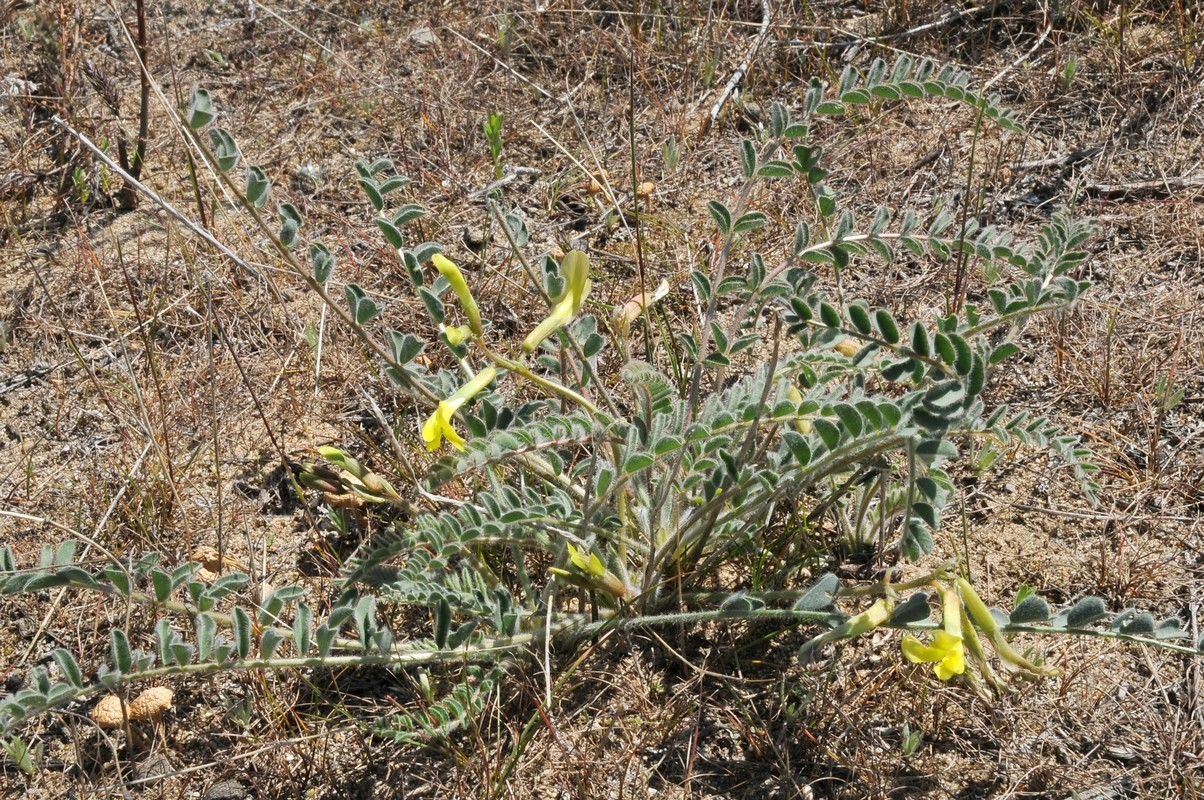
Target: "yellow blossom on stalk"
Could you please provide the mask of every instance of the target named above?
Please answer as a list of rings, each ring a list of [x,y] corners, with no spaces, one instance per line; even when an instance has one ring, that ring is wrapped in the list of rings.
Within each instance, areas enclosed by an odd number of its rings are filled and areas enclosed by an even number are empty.
[[[901,645],[904,656],[912,663],[933,663],[936,676],[943,681],[948,681],[955,675],[964,674],[966,665],[965,648],[962,626],[962,610],[960,597],[957,593],[938,585],[937,589],[941,593],[943,602],[943,630],[937,631],[931,644],[926,645],[910,634],[903,637]]]
[[[431,260],[441,274],[449,283],[452,289],[457,296],[467,319],[470,330],[477,335],[482,335],[483,331],[479,310],[476,302],[467,285],[462,273],[454,262],[440,254],[435,254]]]
[[[572,320],[580,311],[591,286],[588,276],[589,267],[588,256],[580,251],[574,250],[567,254],[561,264],[560,273],[565,282],[564,292],[556,299],[551,314],[529,334],[522,344],[522,350],[526,353],[532,353],[543,340]]]
[[[616,598],[625,598],[630,593],[622,580],[608,570],[597,554],[587,550],[583,551],[570,542],[567,546],[570,563],[580,571],[581,576],[557,567],[551,567],[551,572],[573,585],[591,589],[599,589]]]
[[[456,391],[453,395],[439,403],[435,411],[422,425],[421,432],[428,452],[436,450],[445,438],[457,449],[464,450],[465,439],[453,428],[452,421],[456,413],[463,404],[474,397],[496,378],[497,370],[492,366],[480,371],[473,379]]]

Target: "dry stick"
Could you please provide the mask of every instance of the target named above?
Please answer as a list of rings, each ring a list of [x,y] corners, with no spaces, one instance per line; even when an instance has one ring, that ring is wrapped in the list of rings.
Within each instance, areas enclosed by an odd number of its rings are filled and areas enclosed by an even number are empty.
[[[1052,22],[1042,32],[1031,48],[1016,59],[1010,64],[1001,69],[992,79],[983,84],[981,93],[984,98],[991,87],[1010,72],[1018,67],[1029,59],[1031,55],[1037,51],[1052,31]]]
[[[56,114],[51,120],[80,143],[108,167],[150,199],[193,233],[251,275],[262,280],[263,276],[259,271],[218,240],[208,231],[198,225],[151,189],[119,166],[83,134],[73,128]]]
[[[217,368],[214,346],[210,345],[206,349],[209,378],[209,404],[213,459],[212,463],[216,506],[215,531],[219,557],[219,572],[221,572],[222,557],[225,553],[224,496],[221,468],[222,467],[220,446],[221,442],[220,430],[221,420],[218,411]],[[208,283],[201,281],[201,287],[205,298],[208,341],[212,342],[216,333],[216,314],[213,303],[213,296]]]
[[[446,29],[454,36],[493,60],[496,65],[501,67],[509,72],[514,76],[547,99],[555,99],[550,92],[526,77],[504,62],[499,60],[486,50],[458,32],[453,28]]]
[[[170,493],[175,499],[181,512],[181,521],[186,542],[192,542],[191,530],[184,512],[184,500],[180,494],[168,425],[171,418],[165,399],[161,372],[156,358],[154,345],[148,326],[142,326],[143,313],[134,289],[133,281],[119,241],[112,235],[116,259],[124,278],[132,310],[138,323],[139,335],[143,339],[146,363],[150,371],[152,386],[161,416],[163,443],[156,446],[170,483]],[[124,338],[118,333],[118,340],[130,366],[130,384],[137,387],[137,380]],[[153,427],[148,407],[143,406],[147,431],[153,440]],[[111,324],[115,332],[119,330],[114,317]]]
[[[946,26],[965,19],[987,13],[993,13],[1001,7],[1008,7],[1019,0],[996,0],[982,5],[949,13],[937,19],[896,33],[880,35],[871,35],[846,28],[837,28],[841,33],[845,33],[855,38],[836,41],[805,41],[797,39],[782,40],[775,43],[798,48],[811,48],[826,49],[846,47],[865,42],[881,44],[897,40],[910,38],[923,33]],[[867,15],[863,17],[838,21],[838,23],[856,24],[870,16],[879,15]]]
[[[751,67],[753,59],[768,35],[772,11],[768,0],[762,0],[762,19],[759,32],[752,46],[747,52],[743,61],[732,75],[721,94],[712,106],[708,116],[699,132],[699,139],[705,136],[716,121],[728,99],[747,74]]]
[[[1086,184],[1081,188],[1088,193],[1113,197],[1135,195],[1145,195],[1164,196],[1173,194],[1176,190],[1199,188],[1204,187],[1204,175],[1195,175],[1113,184]]]
[[[266,277],[231,250],[144,184],[137,180],[115,163],[85,136],[56,115],[51,119],[119,175],[161,207],[196,235],[252,275],[262,280]],[[324,301],[324,307],[329,307],[348,324],[366,346],[401,375],[405,375],[404,371],[381,345],[365,334],[349,315],[330,300],[324,288],[315,281],[296,264],[287,251],[282,251],[281,255],[287,260],[294,270]],[[554,481],[563,488],[569,488],[562,476],[548,474],[546,466],[527,459],[529,465],[539,474]],[[409,387],[433,405],[440,400],[426,387],[415,381],[409,381]],[[285,452],[269,428],[268,432],[283,460]],[[252,392],[252,398],[265,423],[266,419],[257,397]],[[279,300],[280,296],[274,281],[265,281]],[[245,382],[247,377],[240,363],[235,362]],[[219,326],[219,331],[225,341],[225,331]],[[166,100],[160,93],[160,98],[167,108]],[[257,215],[256,220],[266,229]]]
[[[252,266],[148,187],[135,179],[109,158],[81,132],[77,131],[56,115],[52,120],[104,162],[108,166],[133,185],[195,234],[251,274],[262,279],[262,275]],[[361,331],[348,315],[330,301],[322,287],[318,285],[297,267],[297,273],[324,299],[324,305],[334,309],[354,331]],[[383,348],[368,336],[359,336],[361,340],[388,364],[400,370],[399,366]],[[434,404],[439,399],[421,384],[413,383],[412,388]],[[282,459],[282,463],[286,463],[284,449],[269,426],[268,433]],[[537,464],[530,464],[542,475],[553,479],[563,488],[567,488],[558,476],[549,475]],[[267,419],[257,397],[251,392],[251,397],[266,425]],[[240,363],[235,361],[244,381],[250,383]],[[219,324],[219,333],[228,346],[224,329]],[[274,282],[267,283],[275,290]]]
[[[506,165],[506,174],[500,179],[496,180],[482,188],[469,192],[467,196],[470,200],[487,196],[496,190],[513,182],[521,176],[537,177],[542,175],[542,170],[532,167]]]
[[[150,78],[147,66],[147,39],[146,6],[145,0],[136,0],[137,40],[133,42],[136,56],[139,62],[140,93],[139,116],[139,127],[135,143],[134,158],[130,165],[130,172],[135,178],[140,178],[144,162],[149,131],[149,102],[151,90]],[[128,40],[130,37],[130,32],[123,18],[117,15]]]
[[[637,16],[632,22],[633,41],[631,45],[628,63],[629,68],[628,93],[628,114],[627,118],[633,210],[632,220],[640,294],[644,298],[648,297],[646,276],[647,272],[644,254],[639,197],[639,175],[635,123],[635,96],[636,62],[639,39],[639,20]],[[654,363],[651,335],[651,323],[643,326],[646,359],[650,364]]]
[[[147,66],[147,33],[146,4],[145,0],[136,0],[137,20],[137,56],[140,63],[140,88],[139,127],[135,145],[135,159],[132,170],[136,176],[140,177],[144,162],[149,134],[149,104],[151,89],[151,83]]]
[[[1094,157],[1103,152],[1104,144],[1099,144],[1078,148],[1063,156],[1014,163],[1011,167],[1014,171],[1037,169],[1059,166],[1071,166]]]

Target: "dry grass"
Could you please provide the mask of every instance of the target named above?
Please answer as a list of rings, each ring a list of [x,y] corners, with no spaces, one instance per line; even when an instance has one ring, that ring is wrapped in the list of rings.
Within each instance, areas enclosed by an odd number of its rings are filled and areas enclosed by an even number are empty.
[[[1024,583],[1063,603],[1089,593],[1198,622],[1204,474],[1204,186],[1176,185],[1204,156],[1204,22],[1185,0],[1044,4],[1007,2],[914,32],[954,7],[940,2],[868,4],[877,16],[857,23],[861,5],[775,3],[774,27],[743,88],[707,136],[698,136],[704,115],[757,32],[759,2],[643,2],[635,40],[629,10],[605,3],[439,4],[351,3],[248,6],[187,1],[151,8],[149,72],[173,103],[199,83],[214,92],[226,126],[306,217],[306,233],[338,246],[338,277],[387,300],[387,323],[402,330],[421,313],[355,188],[353,160],[390,156],[431,211],[422,229],[481,273],[484,312],[523,331],[539,314],[500,235],[473,251],[463,243],[487,228],[477,191],[494,179],[481,125],[489,109],[506,113],[504,163],[541,170],[505,187],[505,201],[529,219],[535,249],[587,241],[599,266],[597,297],[620,303],[639,289],[633,244],[585,190],[590,169],[606,167],[618,194],[631,191],[630,129],[635,131],[637,172],[657,184],[643,248],[650,279],[674,284],[669,308],[690,309],[687,274],[709,246],[704,201],[732,192],[734,140],[773,98],[795,104],[811,75],[830,81],[844,65],[903,50],[962,63],[1018,107],[1031,135],[1003,137],[958,106],[930,102],[825,122],[815,129],[854,209],[930,205],[958,189],[994,224],[1024,227],[1054,204],[1072,203],[1101,222],[1087,270],[1096,288],[1070,315],[1029,325],[1024,358],[1002,371],[992,397],[1031,406],[1091,438],[1105,471],[1101,508],[1087,508],[1046,458],[1020,452],[1001,470],[966,482],[966,556],[984,593],[1001,602]],[[0,762],[0,795],[198,797],[217,782],[236,779],[255,797],[488,797],[1063,798],[1111,787],[1115,797],[1197,797],[1204,792],[1200,667],[1186,659],[1077,641],[1037,642],[1068,674],[989,704],[903,665],[889,636],[845,648],[837,671],[803,671],[792,658],[801,635],[731,627],[651,639],[614,636],[546,666],[564,681],[546,708],[541,667],[519,677],[471,729],[436,751],[400,747],[369,736],[369,721],[419,696],[405,673],[256,675],[180,681],[165,739],[145,748],[91,728],[77,710],[42,722],[45,767],[28,779]],[[173,565],[202,543],[230,551],[276,584],[300,581],[320,605],[343,558],[373,532],[371,520],[343,537],[295,494],[281,467],[318,443],[342,442],[388,473],[392,457],[365,396],[386,409],[403,444],[420,459],[416,424],[351,335],[326,323],[316,299],[282,273],[225,198],[194,195],[183,143],[153,101],[145,181],[271,275],[280,295],[212,253],[149,203],[120,215],[111,205],[120,185],[46,121],[59,113],[96,140],[131,142],[137,126],[137,69],[120,23],[108,7],[67,1],[8,7],[0,34],[3,233],[0,278],[0,509],[51,519],[95,539],[85,557],[158,551]],[[0,602],[0,667],[10,688],[56,644],[101,662],[109,628],[123,625],[145,647],[155,620],[76,595],[52,592]],[[940,264],[850,267],[846,289],[911,314],[940,309],[954,286],[953,270]],[[5,516],[0,536],[27,563],[58,531]],[[765,211],[791,221],[804,198],[784,194],[761,199]],[[150,750],[169,759],[168,776],[138,782]],[[680,169],[668,171],[660,156],[670,138],[682,148]],[[916,754],[903,756],[902,725],[924,734]],[[869,23],[890,35],[877,46],[854,35]],[[1088,145],[1103,149],[1073,164],[1057,160]],[[983,287],[978,264],[968,264],[970,299]],[[960,552],[962,536],[950,533],[939,558]],[[1058,79],[1072,56],[1079,70],[1068,84]],[[1168,386],[1183,396],[1167,409]]]

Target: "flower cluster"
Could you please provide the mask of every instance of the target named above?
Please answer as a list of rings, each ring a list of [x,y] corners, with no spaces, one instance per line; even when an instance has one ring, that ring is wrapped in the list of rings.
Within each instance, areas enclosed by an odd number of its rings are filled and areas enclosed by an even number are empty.
[[[522,351],[528,354],[534,351],[544,339],[574,319],[580,312],[591,286],[588,257],[580,251],[571,251],[562,261],[560,271],[565,283],[564,291],[554,300],[551,312],[522,342]],[[471,400],[498,378],[498,368],[491,366],[484,369],[449,397],[438,402],[436,409],[422,424],[421,431],[427,451],[435,451],[446,440],[458,449],[464,449],[465,440],[454,427],[453,421],[462,406]],[[484,329],[478,305],[462,272],[456,264],[441,254],[435,254],[431,261],[457,297],[468,324],[443,328],[442,333],[449,345],[457,347],[471,340],[482,344]],[[486,350],[486,354],[491,360],[512,370],[524,371],[522,365],[511,362]]]
[[[931,642],[926,644],[910,634],[904,636],[901,645],[904,656],[911,663],[931,663],[937,677],[945,682],[957,675],[964,675],[976,688],[978,674],[996,689],[1006,688],[995,673],[983,647],[983,639],[989,641],[1001,667],[1006,673],[1027,677],[1050,677],[1060,673],[1059,669],[1036,663],[1018,653],[1008,640],[995,617],[966,578],[957,577],[949,587],[939,582],[932,583],[942,598],[942,629],[936,632]],[[967,671],[968,659],[975,664],[977,674]]]

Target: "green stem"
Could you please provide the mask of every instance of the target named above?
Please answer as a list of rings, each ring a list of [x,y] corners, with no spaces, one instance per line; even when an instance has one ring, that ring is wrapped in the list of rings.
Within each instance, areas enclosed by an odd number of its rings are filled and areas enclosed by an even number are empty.
[[[577,392],[559,383],[536,374],[521,362],[510,359],[483,347],[486,357],[496,365],[521,376],[529,381],[554,394],[575,403],[589,412],[592,416],[597,416],[601,412],[593,403]]]

